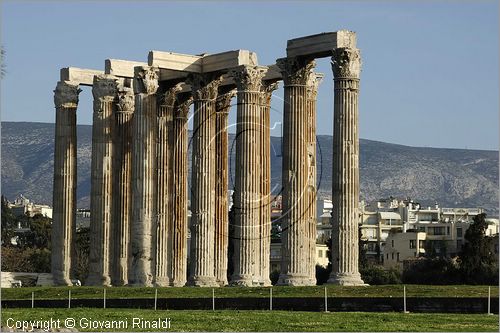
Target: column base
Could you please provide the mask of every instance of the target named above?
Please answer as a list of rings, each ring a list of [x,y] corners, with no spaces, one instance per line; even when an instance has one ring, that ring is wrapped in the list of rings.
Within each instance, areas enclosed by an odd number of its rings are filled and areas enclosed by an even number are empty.
[[[53,284],[56,286],[71,286],[73,285],[70,278],[65,277],[63,274],[52,274]]]
[[[261,286],[261,284],[259,280],[250,275],[233,275],[230,282],[229,283],[230,286],[238,286],[253,287],[257,287]]]
[[[86,280],[85,283],[86,286],[105,286],[110,287],[111,285],[111,278],[108,276],[89,275]]]
[[[185,286],[204,287],[219,287],[219,284],[216,282],[215,277],[209,276],[193,276],[195,277],[190,277]]]
[[[170,284],[170,286],[175,287],[182,287],[186,286],[186,281],[172,281]]]
[[[224,287],[222,286],[226,286],[228,285],[228,281],[226,280],[216,280],[216,282],[217,282],[219,286]]]
[[[261,286],[265,287],[269,287],[272,286],[272,283],[270,279],[268,278],[269,279],[265,279],[261,280]]]
[[[164,277],[159,277],[155,279],[154,285],[157,287],[166,287],[170,286],[170,283],[168,278]]]
[[[300,275],[286,274],[280,274],[278,281],[276,285],[281,286],[312,286],[316,285],[316,281],[312,282],[312,280],[307,276]]]
[[[333,284],[345,286],[368,286],[361,278],[360,274],[358,273],[334,273],[336,274],[332,274],[327,282],[327,284]]]
[[[129,285],[135,287],[153,287],[154,285],[152,276],[149,274],[145,275],[141,275],[140,277],[132,278],[132,280],[129,276]]]

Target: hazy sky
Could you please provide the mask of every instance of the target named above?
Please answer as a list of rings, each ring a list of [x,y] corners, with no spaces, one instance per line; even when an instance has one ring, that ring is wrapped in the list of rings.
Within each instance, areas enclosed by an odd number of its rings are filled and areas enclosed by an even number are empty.
[[[285,2],[139,2],[16,2],[3,0],[2,5],[1,36],[6,52],[7,76],[1,81],[1,116],[3,121],[25,121],[54,122],[53,90],[59,77],[59,68],[68,66],[103,69],[106,58],[146,61],[148,50],[161,50],[192,54],[221,52],[234,49],[246,49],[256,52],[262,65],[272,64],[285,53],[287,39],[323,32],[343,29],[356,30],[363,60],[360,99],[360,138],[417,146],[486,149],[498,149],[499,109],[499,52],[498,1],[454,2],[449,1],[409,2]],[[332,134],[333,110],[332,73],[328,58],[318,60],[317,70],[326,74],[318,95],[318,134]],[[92,108],[90,87],[80,94],[78,124],[91,124]],[[283,90],[278,88],[273,99],[272,121],[281,121]],[[280,135],[279,125],[272,135]],[[236,119],[233,111],[230,121]]]

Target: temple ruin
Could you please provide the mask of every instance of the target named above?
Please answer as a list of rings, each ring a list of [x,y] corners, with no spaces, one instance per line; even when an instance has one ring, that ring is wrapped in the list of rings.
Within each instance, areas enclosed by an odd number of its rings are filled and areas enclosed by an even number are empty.
[[[358,264],[359,141],[358,132],[358,98],[361,61],[354,32],[343,30],[293,39],[287,42],[286,56],[267,66],[259,65],[254,51],[238,50],[214,54],[189,55],[151,50],[147,62],[107,59],[103,71],[64,67],[54,93],[56,112],[54,170],[52,249],[52,274],[56,285],[70,285],[76,264],[75,246],[76,228],[76,120],[80,86],[92,86],[93,116],[91,175],[91,209],[89,271],[86,285],[187,286],[214,287],[228,285],[251,286],[270,286],[271,201],[270,118],[272,95],[281,80],[284,84],[282,192],[282,263],[278,284],[298,286],[315,285],[316,199],[316,96],[323,74],[315,72],[315,58],[331,57],[334,80],[334,96],[333,217],[333,270],[329,282],[344,285],[362,285]],[[228,115],[236,98],[236,165],[234,179],[234,237],[229,238],[228,197]],[[193,110],[191,185],[188,189],[188,124],[190,108]],[[228,278],[228,244],[231,240],[234,247],[233,260],[234,273]],[[189,193],[192,216],[188,226],[188,205]],[[191,234],[188,269],[188,228]]]

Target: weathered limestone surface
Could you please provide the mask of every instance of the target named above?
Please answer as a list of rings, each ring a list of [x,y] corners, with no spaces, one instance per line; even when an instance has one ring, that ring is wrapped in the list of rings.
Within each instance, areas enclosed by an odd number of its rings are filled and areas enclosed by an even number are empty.
[[[291,58],[294,57],[303,57],[318,58],[331,56],[333,48],[356,48],[356,33],[348,30],[338,30],[340,31],[323,33],[292,39],[287,41],[287,57]]]
[[[264,81],[261,88],[260,142],[261,142],[260,151],[261,179],[260,186],[261,190],[260,215],[260,253],[261,263],[260,268],[261,284],[264,286],[271,286],[270,273],[270,256],[271,234],[271,163],[270,132],[271,128],[270,119],[271,100],[273,91],[277,89],[279,83],[272,81]]]
[[[221,81],[220,75],[213,74],[191,74],[188,78],[188,82],[191,86],[194,99],[194,108],[192,164],[192,178],[191,207],[192,215],[191,228],[190,273],[188,284],[193,286],[218,287],[214,273],[214,242],[215,200],[215,103],[218,87]]]
[[[90,208],[92,213],[90,220],[90,242],[89,265],[89,275],[85,281],[87,285],[111,285],[110,269],[111,241],[111,221],[113,205],[112,201],[113,193],[112,187],[113,179],[113,140],[112,135],[114,131],[114,111],[117,88],[116,78],[110,75],[95,75],[92,90],[94,98],[94,106],[92,140],[91,183],[91,199]]]
[[[234,270],[230,283],[231,285],[258,286],[262,283],[261,273],[260,242],[261,238],[260,231],[261,179],[261,149],[260,145],[261,133],[261,92],[262,80],[266,71],[266,67],[248,66],[242,66],[231,72],[237,86],[237,118],[236,141],[235,188],[235,221],[234,252],[233,256]]]
[[[282,206],[282,265],[278,285],[311,285],[308,268],[309,244],[307,229],[309,223],[307,216],[308,204],[307,191],[309,168],[307,156],[308,139],[307,132],[307,83],[315,65],[313,60],[290,58],[278,59],[277,63],[282,71],[285,91],[284,100],[283,135],[283,153],[282,176],[283,187]]]
[[[132,214],[132,140],[134,105],[134,94],[131,88],[120,87],[118,91],[118,100],[116,104],[115,115],[115,124],[113,160],[114,165],[113,167],[114,173],[113,196],[114,206],[113,210],[111,234],[113,247],[111,281],[112,285],[117,286],[128,284],[128,273],[131,260],[129,260],[130,248],[130,229]]]
[[[309,242],[309,252],[307,262],[309,273],[308,273],[311,285],[316,283],[316,268],[315,270],[316,256],[317,220],[316,218],[317,196],[316,157],[316,102],[318,87],[324,75],[319,73],[312,73],[307,84],[307,152],[309,169],[307,183],[307,198],[308,203],[307,207],[308,225],[306,237]]]
[[[187,258],[188,206],[188,132],[187,123],[189,108],[193,100],[191,94],[177,95],[177,100],[174,106],[173,135],[174,144],[173,149],[173,223],[172,248],[172,276],[171,285],[177,287],[185,286],[187,279]]]
[[[54,168],[53,201],[53,208],[51,270],[55,285],[71,285],[72,266],[75,266],[75,255],[74,242],[76,238],[76,173],[76,149],[77,145],[76,128],[76,112],[78,104],[78,96],[81,91],[77,83],[68,81],[59,81],[54,92],[54,102],[56,110]]]
[[[227,126],[228,116],[231,106],[231,100],[237,93],[233,90],[219,88],[219,93],[216,102],[216,123],[215,127],[216,135],[215,139],[216,179],[215,184],[216,188],[215,207],[215,221],[214,264],[216,281],[220,286],[224,286],[228,284],[227,276],[228,262],[229,220],[228,209],[228,135]]]
[[[66,67],[60,69],[60,78],[61,82],[68,81],[81,85],[88,86],[92,86],[94,81],[94,76],[104,74],[104,72],[99,70],[85,69],[78,68],[74,67]]]
[[[157,180],[156,173],[156,151],[157,123],[156,92],[158,88],[158,69],[154,67],[136,67],[134,84],[135,98],[134,130],[133,141],[133,215],[131,237],[132,266],[129,278],[129,284],[141,286],[153,286],[156,246],[156,230],[157,220],[156,195]]]
[[[333,160],[333,193],[332,236],[333,267],[329,283],[344,285],[364,285],[358,270],[358,230],[359,174],[359,146],[358,123],[358,104],[359,78],[361,66],[361,57],[358,49],[344,48],[334,49],[332,60],[332,69],[334,77],[334,117]]]
[[[176,94],[180,91],[180,84],[176,84],[163,93],[161,97],[157,120],[158,125],[157,150],[157,211],[158,220],[157,222],[156,245],[156,268],[155,285],[164,287],[170,284],[172,269],[171,271],[172,248],[173,216],[173,202],[172,198],[173,186],[172,150],[173,144],[173,120],[174,106]]]

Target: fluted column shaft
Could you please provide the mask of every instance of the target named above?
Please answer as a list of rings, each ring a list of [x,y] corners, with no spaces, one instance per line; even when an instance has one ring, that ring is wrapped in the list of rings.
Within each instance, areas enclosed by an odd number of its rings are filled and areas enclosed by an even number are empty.
[[[116,107],[115,118],[114,149],[113,153],[114,159],[114,179],[113,190],[114,194],[113,198],[114,204],[112,220],[113,256],[112,273],[111,275],[112,285],[117,286],[128,284],[128,274],[130,263],[129,257],[130,249],[130,223],[132,216],[132,140],[134,105],[134,95],[131,88],[121,87],[118,92],[118,101]]]
[[[358,266],[359,255],[358,250],[358,236],[359,218],[358,214],[359,196],[359,147],[358,124],[358,104],[359,78],[361,62],[359,50],[346,48],[334,49],[332,60],[332,69],[334,76],[334,122],[333,153],[333,174],[332,178],[333,188],[332,241],[333,269],[328,283],[346,285],[362,285],[363,283],[360,276]]]
[[[270,256],[271,234],[271,160],[270,137],[270,113],[272,92],[277,88],[278,84],[274,82],[263,82],[261,96],[260,139],[261,143],[260,150],[261,180],[260,227],[260,251],[261,263],[260,267],[261,271],[260,274],[263,286],[271,286],[270,273]]]
[[[216,171],[215,192],[216,190],[215,203],[215,221],[214,262],[215,276],[218,285],[223,286],[228,284],[227,276],[228,262],[228,225],[229,221],[228,208],[228,136],[227,127],[228,115],[230,110],[232,97],[236,94],[233,91],[221,94],[220,91],[216,101],[215,149]]]
[[[74,260],[76,233],[76,188],[77,184],[76,153],[77,146],[76,127],[76,112],[78,104],[78,95],[80,90],[77,83],[66,81],[57,82],[54,97],[54,101],[56,110],[54,164],[53,203],[52,243],[51,260],[51,271],[55,285],[72,285],[71,281],[72,267],[76,266]]]
[[[176,287],[185,286],[187,279],[187,257],[188,205],[188,135],[187,120],[189,107],[192,102],[192,97],[182,98],[178,100],[174,107],[173,134],[174,145],[173,152],[173,222],[172,247],[172,278],[171,285]]]
[[[282,269],[278,283],[282,285],[312,285],[309,276],[308,260],[310,243],[308,239],[308,219],[307,212],[309,203],[307,193],[309,167],[307,156],[308,139],[307,126],[307,81],[314,67],[314,61],[310,61],[293,58],[278,59],[277,63],[281,70],[284,81],[283,152],[282,178],[283,186],[282,222],[283,226],[282,241]]]
[[[307,239],[309,242],[309,251],[307,261],[308,273],[311,285],[316,283],[316,254],[317,222],[316,213],[317,215],[317,181],[316,168],[317,164],[316,151],[316,104],[317,92],[319,84],[323,78],[323,74],[313,73],[309,77],[307,88],[307,152],[309,168],[308,176],[307,197],[308,204],[307,211],[308,220]]]
[[[261,128],[261,93],[262,79],[266,71],[265,67],[243,66],[229,73],[234,79],[237,86],[237,117],[236,140],[235,189],[235,229],[233,262],[234,270],[230,283],[232,285],[257,286],[261,285],[260,230],[261,180],[260,150]]]
[[[155,284],[158,286],[168,286],[172,277],[171,261],[172,257],[172,243],[173,221],[172,205],[173,185],[172,151],[173,149],[173,110],[176,93],[181,89],[179,83],[166,91],[161,97],[157,120],[158,124],[157,149],[157,212],[158,219],[157,221],[156,250],[156,267]]]
[[[158,69],[154,67],[136,67],[134,84],[135,96],[135,104],[133,150],[133,176],[132,180],[133,186],[133,218],[131,232],[131,242],[132,262],[129,283],[133,285],[144,286],[152,286],[154,277],[156,245],[157,216],[156,199],[157,176],[155,171],[156,167],[156,151],[157,121],[156,92],[158,88]]]
[[[91,183],[91,198],[90,207],[91,211],[90,230],[89,275],[85,282],[88,285],[104,285],[109,286],[111,282],[110,270],[111,242],[111,233],[112,201],[113,193],[112,189],[113,175],[113,145],[114,111],[117,88],[116,78],[110,75],[96,75],[94,78],[92,91],[94,98],[94,106],[92,140]]]
[[[191,233],[190,275],[187,284],[195,286],[217,286],[214,273],[214,252],[215,170],[215,100],[217,96],[217,90],[221,80],[220,77],[207,74],[193,74],[188,77],[188,81],[191,85],[194,99],[194,108],[192,164],[192,178],[191,208],[192,214]]]

